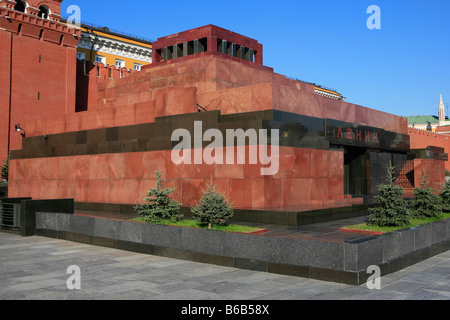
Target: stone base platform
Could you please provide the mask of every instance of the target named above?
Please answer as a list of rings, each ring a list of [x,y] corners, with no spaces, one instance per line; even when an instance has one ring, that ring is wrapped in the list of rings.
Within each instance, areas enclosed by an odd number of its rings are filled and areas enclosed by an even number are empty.
[[[233,267],[316,279],[356,285],[364,284],[371,274],[367,273],[367,268],[374,265],[379,266],[382,276],[397,271],[450,249],[450,219],[383,235],[364,235],[338,231],[341,226],[355,222],[351,219],[331,222],[311,224],[299,227],[257,224],[269,230],[263,234],[245,234],[146,224],[127,221],[127,215],[123,213],[101,213],[96,216],[96,212],[88,212],[71,214],[36,212],[36,231],[37,235],[162,256]]]

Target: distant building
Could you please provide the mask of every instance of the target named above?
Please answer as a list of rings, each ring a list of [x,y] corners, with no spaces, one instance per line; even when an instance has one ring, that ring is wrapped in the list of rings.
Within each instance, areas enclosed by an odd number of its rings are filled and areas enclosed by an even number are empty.
[[[431,115],[421,115],[417,116],[410,116],[406,117],[408,120],[408,126],[411,128],[426,130],[430,131],[435,132],[437,127],[439,126],[439,119],[437,116]]]
[[[152,63],[152,41],[117,31],[113,31],[106,27],[100,27],[84,23],[81,26],[81,37],[77,47],[77,56],[78,60],[82,60],[100,63],[107,65],[114,65],[118,68],[125,68],[140,71],[142,67]]]
[[[322,96],[338,100],[345,100],[345,96],[344,98],[340,93],[339,94],[336,90],[332,89],[319,85],[315,85],[315,93]]]
[[[439,113],[439,125],[437,129],[436,128],[436,132],[441,133],[450,133],[450,123],[449,119],[445,117],[445,106],[443,102],[442,95],[440,96]]]
[[[407,116],[408,124],[409,127],[412,128],[431,131],[432,132],[440,132],[438,133],[450,132],[450,120],[445,115],[445,106],[443,100],[442,95],[440,95],[440,100],[438,110],[438,116],[432,115]]]
[[[342,100],[343,102],[346,98],[341,94],[334,89],[329,88],[321,85],[315,84],[317,83],[306,82],[296,78],[288,77],[287,78],[294,80],[301,81],[315,86],[315,94],[329,98],[337,100]]]

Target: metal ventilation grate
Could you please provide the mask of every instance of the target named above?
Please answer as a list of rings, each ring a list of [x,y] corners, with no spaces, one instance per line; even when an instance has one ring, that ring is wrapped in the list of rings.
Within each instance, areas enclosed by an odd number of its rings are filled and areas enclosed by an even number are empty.
[[[19,210],[20,206],[19,204],[9,203],[0,202],[0,226],[2,229],[19,230],[20,228],[20,219]]]

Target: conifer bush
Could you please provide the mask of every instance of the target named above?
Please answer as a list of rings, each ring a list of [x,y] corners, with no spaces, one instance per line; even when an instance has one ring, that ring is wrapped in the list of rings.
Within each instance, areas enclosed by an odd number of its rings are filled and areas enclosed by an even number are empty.
[[[4,162],[3,166],[2,166],[0,174],[1,179],[4,180],[8,181],[9,162],[9,156]]]
[[[440,196],[433,193],[434,190],[429,187],[428,184],[427,178],[423,173],[422,176],[421,186],[414,189],[414,196],[415,198],[414,203],[413,216],[418,218],[427,217],[437,217],[441,216],[443,207],[442,204],[442,200]]]
[[[171,220],[176,222],[181,220],[183,216],[180,212],[181,205],[178,201],[171,199],[169,195],[177,188],[163,188],[161,178],[161,172],[157,170],[155,171],[156,181],[156,188],[151,188],[147,193],[146,202],[135,206],[135,210],[144,221],[149,222],[158,222],[162,220]]]
[[[222,194],[217,190],[215,184],[214,186],[212,182],[206,186],[208,187],[202,190],[202,196],[197,205],[191,208],[192,213],[194,218],[200,223],[208,224],[210,230],[214,224],[223,225],[227,220],[231,219],[234,213],[232,208],[232,204],[228,201],[230,200]]]
[[[375,226],[404,226],[409,224],[410,220],[410,215],[407,206],[407,202],[401,197],[404,195],[404,191],[402,187],[395,185],[395,169],[390,163],[387,169],[387,183],[378,185],[379,195],[375,196],[376,204],[374,207],[368,209],[370,215],[368,225]]]
[[[450,181],[447,181],[444,186],[444,187],[441,191],[440,195],[442,199],[442,204],[444,213],[445,212],[450,212]]]

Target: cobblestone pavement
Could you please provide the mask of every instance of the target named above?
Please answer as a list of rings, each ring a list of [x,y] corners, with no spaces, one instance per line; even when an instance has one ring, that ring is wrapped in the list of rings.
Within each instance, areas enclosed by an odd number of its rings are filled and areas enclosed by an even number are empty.
[[[0,232],[0,300],[178,300],[331,300],[342,299],[365,300],[402,300],[406,299],[421,300],[450,300],[450,251],[444,253],[395,273],[381,278],[381,289],[369,290],[366,285],[353,286],[328,282],[232,268],[148,255],[42,237],[23,238],[16,234]],[[81,290],[68,290],[67,281],[72,274],[67,273],[67,268],[72,265],[80,266]]]

